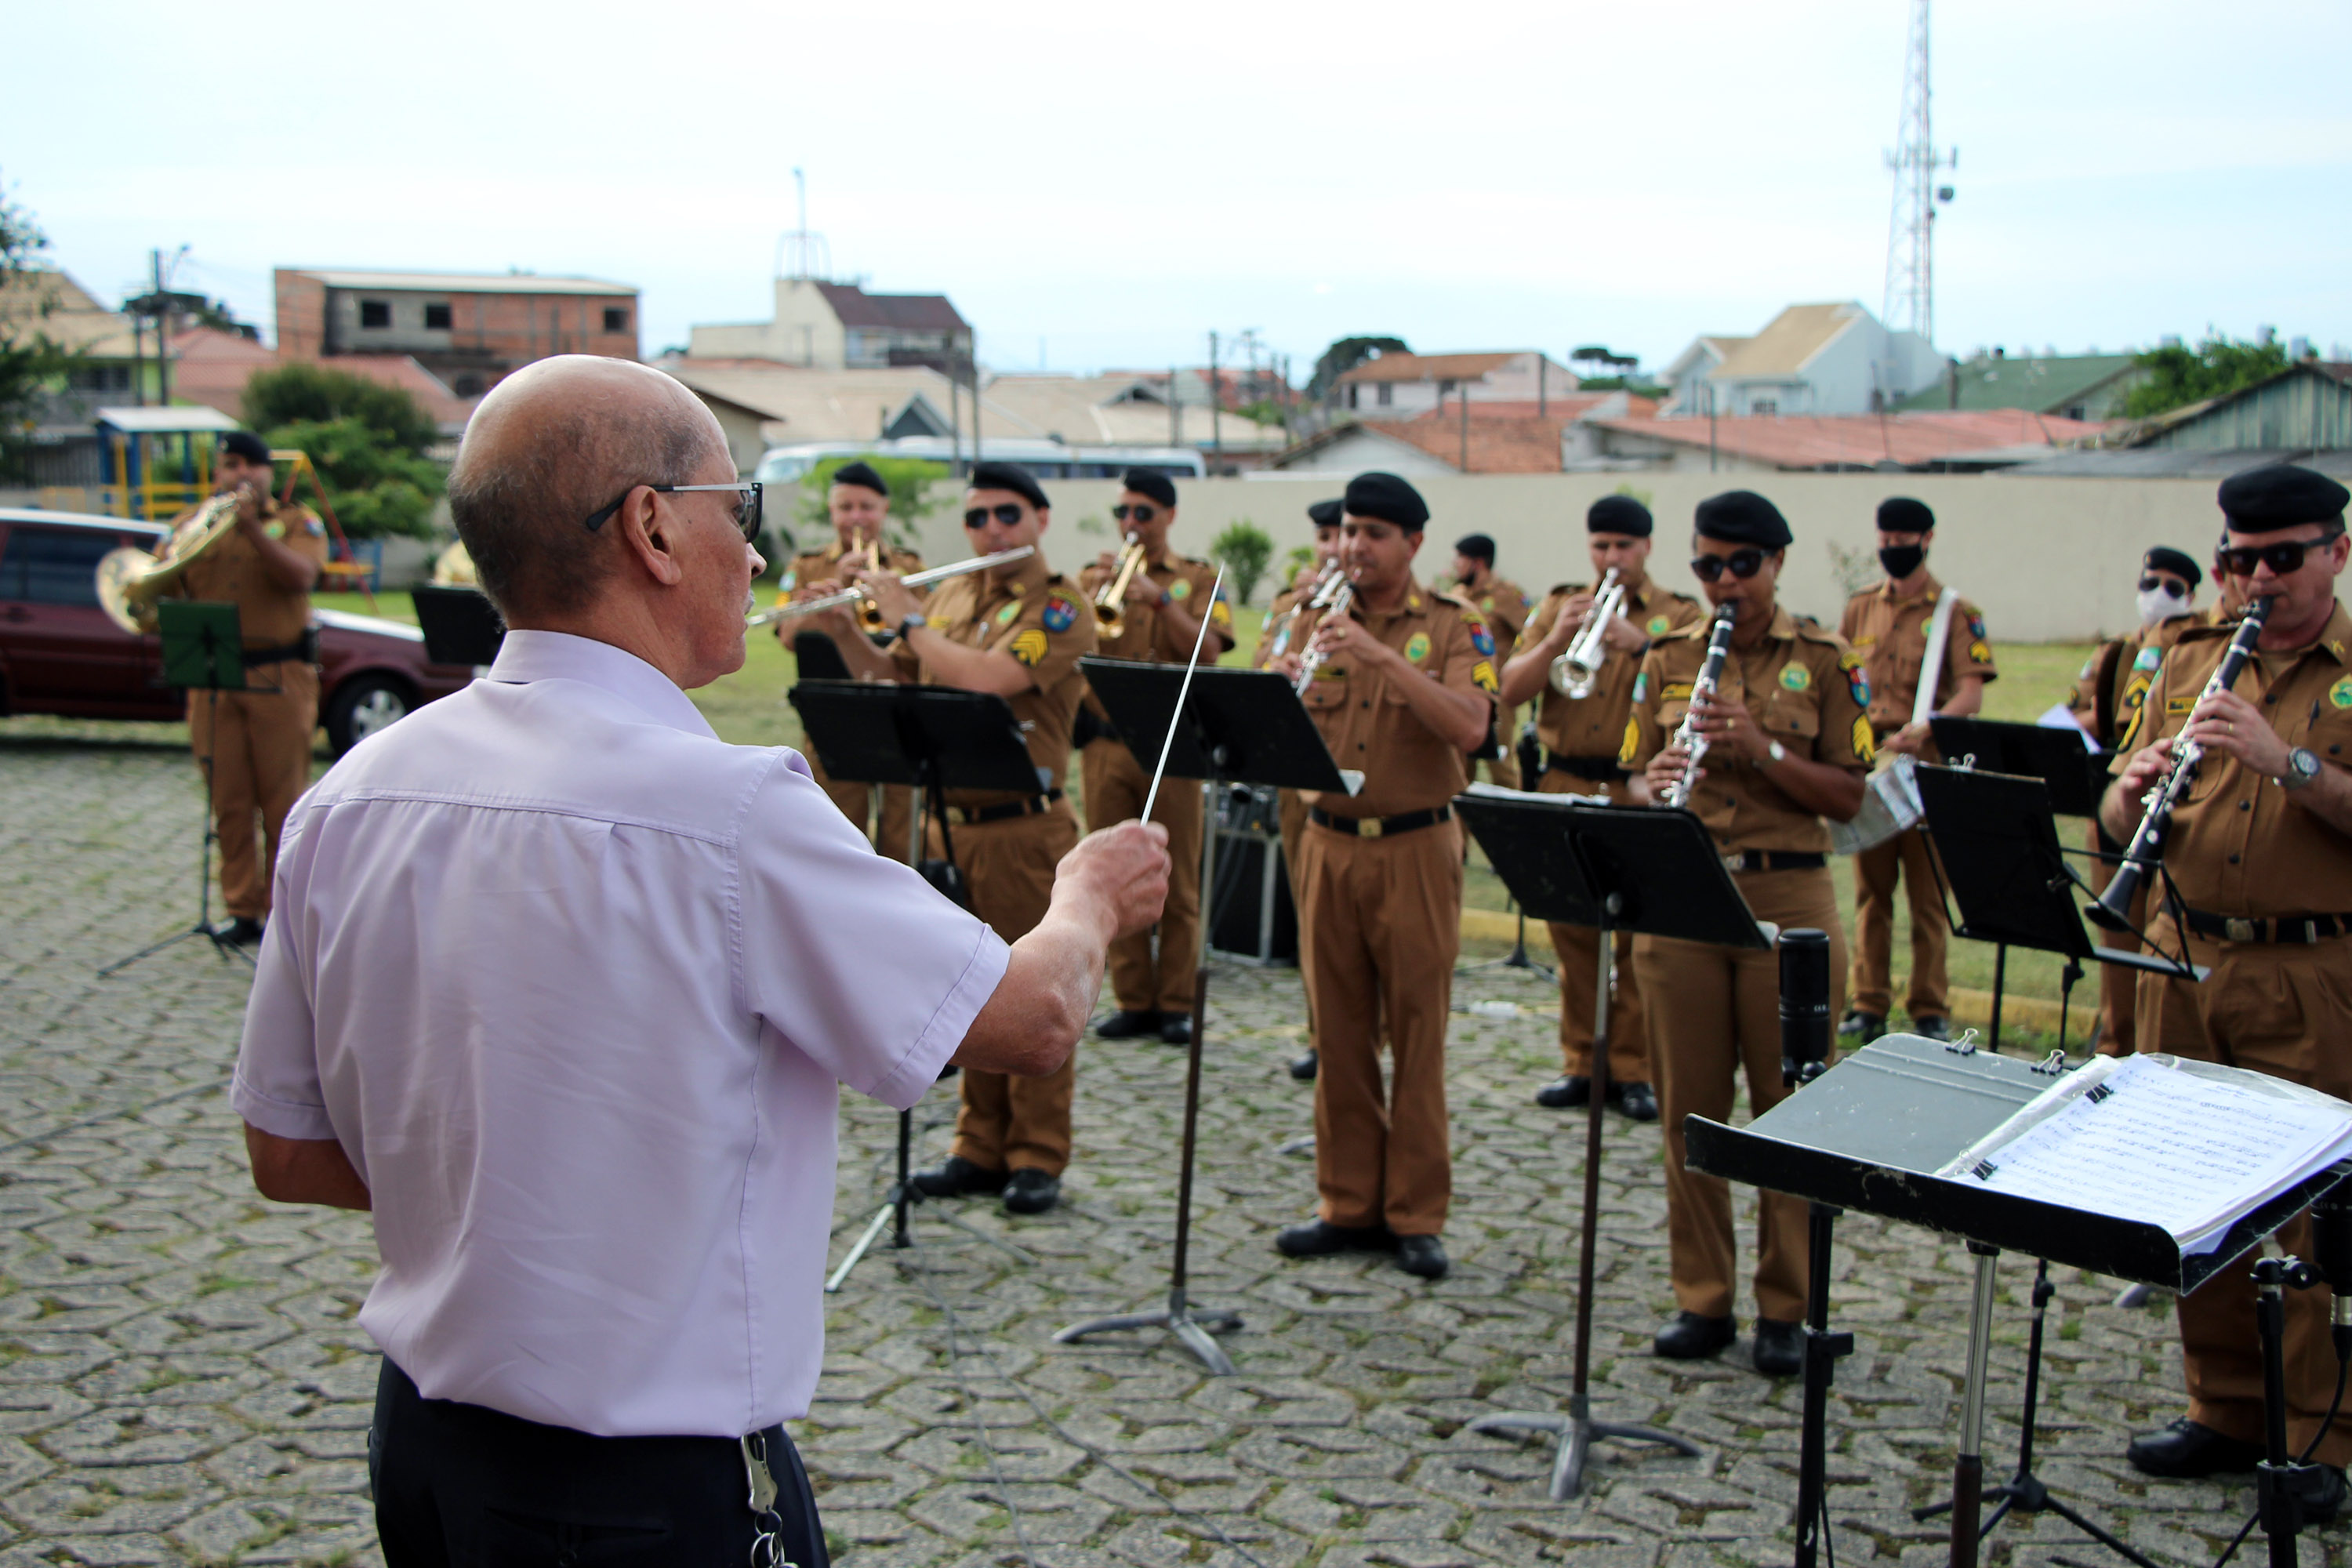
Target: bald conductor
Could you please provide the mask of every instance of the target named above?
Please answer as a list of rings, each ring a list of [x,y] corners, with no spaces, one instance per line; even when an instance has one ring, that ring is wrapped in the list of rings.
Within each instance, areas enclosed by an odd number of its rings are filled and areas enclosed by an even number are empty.
[[[372,1210],[382,1267],[359,1321],[384,1352],[369,1452],[377,1522],[389,1565],[543,1562],[825,1568],[826,1553],[807,1479],[780,1424],[805,1413],[823,1357],[820,1285],[833,1207],[837,1085],[909,1108],[950,1060],[994,1073],[1050,1074],[1067,1059],[1099,988],[1108,943],[1157,918],[1168,878],[1162,829],[1134,822],[1085,839],[1063,859],[1045,916],[1011,947],[905,867],[876,855],[790,751],[721,742],[685,693],[741,667],[761,490],[738,479],[716,420],[675,380],[628,362],[562,355],[503,380],[474,414],[448,488],[457,530],[510,630],[488,676],[349,753],[289,816],[233,1089],[259,1190],[273,1200]]]

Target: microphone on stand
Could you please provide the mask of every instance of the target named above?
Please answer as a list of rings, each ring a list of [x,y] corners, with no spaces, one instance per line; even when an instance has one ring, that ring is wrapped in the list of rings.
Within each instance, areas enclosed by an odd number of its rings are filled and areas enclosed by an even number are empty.
[[[1784,1086],[1794,1088],[1809,1083],[1825,1072],[1831,1047],[1831,948],[1827,933],[1816,928],[1792,928],[1780,932],[1778,947],[1780,965],[1780,1015]],[[2347,1230],[2347,1248],[2352,1248],[2352,1230]]]

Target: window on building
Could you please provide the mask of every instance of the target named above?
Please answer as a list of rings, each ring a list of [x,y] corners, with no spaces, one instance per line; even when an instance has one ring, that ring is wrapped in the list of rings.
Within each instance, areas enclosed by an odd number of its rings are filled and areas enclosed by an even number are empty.
[[[1376,404],[1381,406],[1392,405],[1393,401],[1393,384],[1384,382],[1377,384]]]
[[[603,310],[603,329],[607,334],[629,331],[629,312],[625,307],[607,307]]]
[[[452,306],[446,302],[428,302],[424,307],[424,326],[428,331],[449,331],[452,326]]]
[[[359,324],[362,329],[389,329],[392,324],[392,310],[388,300],[363,300],[359,304]]]
[[[1750,405],[1750,414],[1759,416],[1773,416],[1779,414],[1779,404],[1776,397],[1759,397],[1753,400]]]
[[[94,580],[98,562],[121,542],[110,532],[55,530],[19,525],[12,531],[0,561],[0,599],[45,604],[95,605],[98,602]]]

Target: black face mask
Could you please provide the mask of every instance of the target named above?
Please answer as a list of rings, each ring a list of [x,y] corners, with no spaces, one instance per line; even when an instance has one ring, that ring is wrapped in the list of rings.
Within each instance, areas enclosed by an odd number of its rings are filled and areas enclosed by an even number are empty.
[[[1878,552],[1878,559],[1890,579],[1899,581],[1907,578],[1921,566],[1927,552],[1922,544],[1882,548]]]

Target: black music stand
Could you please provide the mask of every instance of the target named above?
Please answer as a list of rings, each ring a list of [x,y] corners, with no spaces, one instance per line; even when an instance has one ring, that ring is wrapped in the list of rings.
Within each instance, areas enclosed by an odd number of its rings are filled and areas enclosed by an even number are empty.
[[[1927,1228],[1967,1243],[1976,1261],[1969,1343],[1952,1510],[1952,1568],[1974,1568],[1978,1557],[1983,1414],[1998,1256],[2003,1249],[2180,1292],[2189,1293],[2346,1179],[2338,1166],[2318,1173],[2247,1213],[2211,1251],[2187,1255],[2161,1226],[1980,1188],[1935,1174],[2034,1098],[2065,1070],[2058,1055],[2040,1065],[1912,1036],[1886,1036],[1847,1057],[1808,1088],[1738,1130],[1694,1115],[1684,1124],[1690,1168],[1803,1198],[1814,1205],[1813,1270],[1823,1277],[1831,1229],[1820,1215],[1847,1208]],[[2039,1503],[2144,1568],[2148,1560],[2034,1485]],[[1800,1468],[1818,1472],[1827,1450],[1826,1413],[1808,1401]],[[1810,1544],[1801,1532],[1797,1568],[1813,1568]],[[2029,1499],[2003,1487],[2004,1507],[2028,1508]],[[1825,1496],[1810,1503],[1826,1514]]]
[[[837,644],[827,634],[805,630],[794,635],[791,644],[799,679],[849,680],[855,677]]]
[[[1555,1501],[1577,1496],[1592,1442],[1618,1437],[1663,1444],[1696,1457],[1696,1444],[1656,1427],[1596,1420],[1591,1416],[1590,1373],[1601,1169],[1612,1012],[1609,980],[1616,930],[1760,951],[1770,943],[1733,882],[1720,850],[1694,814],[1634,806],[1600,805],[1478,785],[1455,798],[1454,806],[1521,908],[1540,920],[1596,929],[1599,951],[1591,1090],[1587,1108],[1573,1380],[1567,1415],[1512,1412],[1473,1421],[1472,1431],[1542,1431],[1559,1435],[1549,1493]]]
[[[420,584],[410,591],[429,659],[434,663],[473,668],[478,672],[495,662],[507,629],[502,618],[485,593],[474,587]]]
[[[209,942],[225,961],[231,953],[252,965],[254,957],[216,931],[209,913],[209,896],[213,887],[212,849],[216,838],[214,784],[215,760],[211,746],[216,742],[218,694],[222,691],[247,689],[238,608],[234,604],[166,599],[156,604],[163,679],[170,687],[205,692],[211,722],[206,725],[207,749],[198,760],[205,785],[205,809],[199,868],[199,918],[194,927],[175,932],[100,968],[96,975],[101,979],[183,941],[200,938]]]
[[[1187,668],[1088,656],[1077,661],[1121,737],[1148,773],[1159,768],[1161,741],[1167,742],[1167,777],[1207,780],[1207,797],[1214,802],[1229,782],[1351,794],[1362,780],[1339,768],[1288,680],[1273,671],[1207,667],[1192,668],[1189,692],[1183,691]],[[1213,1333],[1240,1328],[1240,1315],[1229,1310],[1193,1314],[1187,1300],[1189,1238],[1206,1014],[1207,948],[1212,924],[1208,899],[1215,885],[1216,823],[1204,812],[1202,886],[1202,906],[1192,1029],[1189,1047],[1171,1287],[1166,1308],[1080,1322],[1055,1332],[1054,1342],[1069,1343],[1098,1332],[1150,1328],[1167,1329],[1215,1375],[1232,1375],[1235,1369]]]
[[[943,805],[944,791],[952,787],[1037,793],[1044,782],[1031,761],[1018,721],[1003,697],[945,688],[882,683],[803,679],[787,693],[811,746],[831,777],[846,782],[913,786],[908,863],[921,868],[925,808],[941,823],[947,873],[933,884],[953,898],[960,889]],[[888,1223],[894,1248],[908,1247],[912,1112],[899,1112],[896,1180],[866,1228],[824,1286],[825,1293],[836,1293]],[[1031,1256],[943,1211],[948,1222],[1028,1263]]]
[[[1979,771],[2040,777],[2049,785],[2051,808],[2057,815],[2095,817],[2109,781],[2108,771],[2115,753],[2095,749],[2080,729],[1936,715],[1929,721],[1937,748],[1948,764]]]
[[[2063,1050],[2072,988],[2083,974],[2085,959],[2200,981],[2206,973],[2181,960],[2095,945],[2073,894],[2088,890],[2066,859],[2056,835],[2050,792],[2045,780],[1969,768],[1921,764],[1914,773],[1945,888],[1960,910],[1955,933],[1996,945],[1995,981],[1989,1044],[1999,1049],[2007,951],[2014,945],[2063,956],[2059,1044]]]

